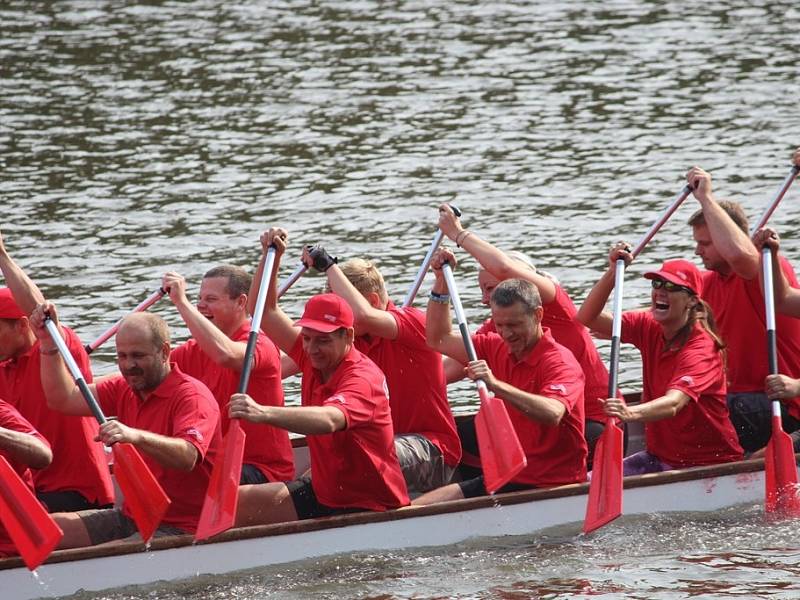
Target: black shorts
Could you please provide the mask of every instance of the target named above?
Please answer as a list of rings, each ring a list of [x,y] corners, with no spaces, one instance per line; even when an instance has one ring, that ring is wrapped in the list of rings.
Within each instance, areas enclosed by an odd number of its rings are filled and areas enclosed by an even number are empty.
[[[80,492],[71,490],[49,492],[43,491],[37,491],[36,495],[39,500],[44,503],[49,513],[64,512],[75,512],[84,510],[112,508],[113,504],[102,505],[88,501]]]
[[[367,511],[369,509],[357,508],[337,508],[328,506],[320,503],[315,494],[311,482],[311,476],[304,476],[287,483],[286,484],[293,502],[295,510],[300,520],[335,515]]]
[[[488,491],[486,490],[483,475],[464,481],[459,482],[458,484],[465,498],[471,498],[488,495]],[[522,484],[508,483],[494,493],[503,493],[524,490],[535,489],[535,486]]]

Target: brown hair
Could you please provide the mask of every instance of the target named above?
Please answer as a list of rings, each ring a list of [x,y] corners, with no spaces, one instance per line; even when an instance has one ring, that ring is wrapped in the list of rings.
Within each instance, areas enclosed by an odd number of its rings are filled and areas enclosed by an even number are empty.
[[[232,265],[221,265],[211,269],[204,274],[203,278],[227,278],[226,290],[231,299],[235,299],[242,295],[248,295],[252,280],[251,276],[247,271],[240,267]]]
[[[717,203],[732,220],[744,233],[748,234],[748,220],[741,205],[737,202],[724,200]],[[688,220],[688,224],[693,227],[702,226],[706,225],[705,216],[702,209],[698,209]]]
[[[716,350],[722,354],[723,367],[726,366],[727,345],[718,332],[712,310],[708,303],[697,297],[697,302],[690,310],[687,322],[667,344],[667,349],[677,344],[676,350],[682,349],[688,341],[696,323],[710,336],[714,343]]]

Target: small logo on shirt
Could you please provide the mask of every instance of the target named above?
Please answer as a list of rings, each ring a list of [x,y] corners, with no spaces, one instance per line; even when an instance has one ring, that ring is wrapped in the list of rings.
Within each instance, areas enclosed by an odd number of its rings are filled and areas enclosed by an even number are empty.
[[[186,435],[193,437],[200,442],[202,442],[204,438],[201,432],[195,428],[191,428],[186,431]]]
[[[567,393],[566,387],[562,384],[551,384],[549,387],[550,390],[555,392],[559,392],[562,394],[566,395]]]
[[[340,394],[336,394],[330,397],[329,397],[328,401],[333,401],[338,402],[341,404],[346,404],[346,401],[344,397]]]
[[[335,322],[337,321],[337,317],[333,315],[329,314],[325,314],[322,317],[330,322]]]
[[[690,386],[694,386],[694,381],[692,377],[687,375],[680,377],[680,381]]]

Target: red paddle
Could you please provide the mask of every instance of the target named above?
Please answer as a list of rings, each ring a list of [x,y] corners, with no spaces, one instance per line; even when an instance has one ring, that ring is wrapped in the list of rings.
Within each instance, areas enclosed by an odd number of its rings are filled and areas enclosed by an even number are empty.
[[[45,560],[63,537],[63,532],[3,456],[0,456],[0,520],[28,568],[33,571]]]
[[[224,440],[222,453],[213,466],[211,478],[195,535],[195,539],[200,541],[225,531],[234,525],[235,519],[245,440],[246,436],[240,425],[239,419],[231,419],[228,431]],[[275,260],[275,247],[270,247],[267,252],[258,295],[251,322],[248,341],[238,387],[238,393],[246,393],[264,309]]]
[[[623,481],[623,442],[624,434],[615,419],[609,419],[595,447],[594,461],[583,531],[589,533],[622,515]],[[622,309],[623,286],[625,269],[625,260],[619,259],[616,264],[615,277],[615,292],[613,308],[612,344],[610,357],[608,394],[611,398],[617,395]],[[635,258],[693,190],[687,184],[655,222],[633,250],[631,255]]]
[[[85,346],[86,354],[90,354],[106,341],[115,335],[121,325],[123,319],[120,319],[93,342]],[[163,297],[167,293],[161,287],[152,294],[133,309],[130,313],[140,312],[145,311]]]
[[[509,418],[504,402],[490,394],[484,381],[478,379],[476,383],[480,398],[480,408],[475,420],[482,470],[486,489],[491,495],[508,482],[527,465],[527,459],[523,451],[516,432]],[[443,271],[466,351],[470,361],[478,360],[471,338],[463,309],[450,265],[444,262]]]
[[[779,516],[794,517],[800,516],[800,497],[798,497],[798,477],[792,438],[782,429],[781,406],[779,399],[773,399],[772,404],[772,434],[765,453],[765,511]],[[767,246],[762,249],[762,259],[767,332],[769,372],[774,375],[778,373],[777,351],[771,252]]]
[[[112,446],[114,461],[114,475],[125,498],[125,502],[145,544],[149,541],[161,521],[171,502],[158,482],[134,446],[129,443],[117,443]],[[45,325],[59,352],[89,407],[99,424],[104,424],[107,420],[53,321],[49,317],[45,319]]]

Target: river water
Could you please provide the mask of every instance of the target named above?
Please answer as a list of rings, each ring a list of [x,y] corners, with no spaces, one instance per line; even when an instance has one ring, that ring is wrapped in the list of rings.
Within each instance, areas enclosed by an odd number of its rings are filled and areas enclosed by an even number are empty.
[[[797,3],[787,0],[711,0],[707,2],[626,0],[569,2],[347,1],[42,2],[6,0],[0,4],[0,226],[13,255],[60,307],[62,318],[89,341],[156,288],[164,271],[183,272],[195,292],[202,273],[217,263],[255,264],[259,232],[273,224],[289,228],[292,245],[281,275],[291,272],[302,244],[319,241],[340,257],[361,256],[378,260],[394,299],[400,302],[435,231],[436,206],[446,200],[462,208],[466,226],[502,247],[527,252],[580,302],[604,266],[607,246],[621,236],[635,242],[683,186],[682,174],[695,163],[713,172],[720,195],[741,200],[753,220],[773,196],[790,168],[789,154],[800,142]],[[227,579],[107,597],[174,597],[565,598],[796,597],[800,594],[794,526],[766,523],[754,507],[703,517],[661,517],[625,520],[590,538],[549,536],[405,553],[341,557]],[[685,221],[696,206],[690,198],[647,248],[627,278],[625,308],[640,306],[649,297],[640,273],[667,258],[692,256],[693,247]],[[798,190],[793,190],[774,218],[789,258],[797,258]],[[475,324],[486,316],[475,281],[475,262],[465,257],[457,273],[468,317]],[[295,285],[282,305],[296,315],[306,297],[322,288],[322,278],[309,275]],[[622,387],[638,388],[638,358],[629,348],[623,352]],[[168,319],[179,342],[187,335],[174,310],[164,300],[154,309]],[[476,402],[468,385],[453,389],[453,410],[464,411]],[[111,343],[93,354],[96,374],[114,369]],[[296,402],[297,382],[286,383],[291,400]]]

